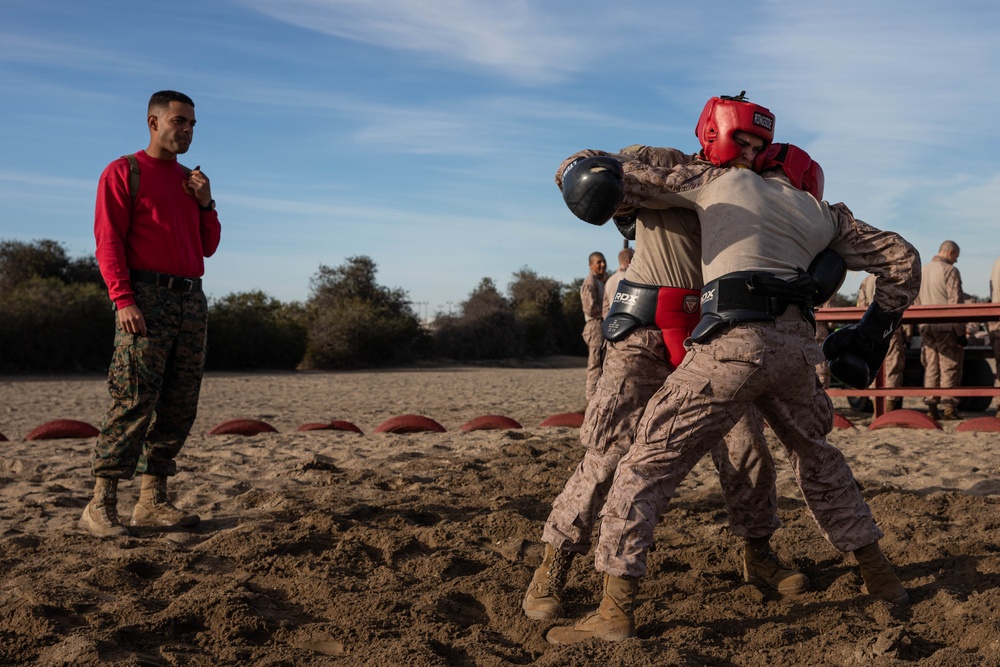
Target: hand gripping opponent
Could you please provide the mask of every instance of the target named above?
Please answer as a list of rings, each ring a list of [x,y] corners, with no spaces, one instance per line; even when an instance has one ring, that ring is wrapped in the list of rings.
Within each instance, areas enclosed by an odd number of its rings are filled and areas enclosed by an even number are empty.
[[[846,277],[847,270],[845,260],[834,250],[827,248],[822,251],[814,258],[807,271],[816,282],[816,291],[812,298],[813,306],[819,307],[831,298],[840,289]]]
[[[613,219],[615,226],[625,239],[632,241],[636,241],[636,233],[637,217],[635,213],[627,215],[614,216]]]
[[[828,361],[831,374],[853,388],[863,389],[869,386],[874,379],[888,352],[892,335],[902,319],[902,313],[885,313],[877,303],[872,303],[859,322],[837,330],[829,335],[824,342],[822,347],[824,355]]]
[[[624,174],[620,163],[613,158],[605,156],[595,156],[574,161],[563,171],[562,186],[563,198],[571,212],[579,218],[591,224],[602,225],[608,221],[622,203],[624,196],[623,182]]]

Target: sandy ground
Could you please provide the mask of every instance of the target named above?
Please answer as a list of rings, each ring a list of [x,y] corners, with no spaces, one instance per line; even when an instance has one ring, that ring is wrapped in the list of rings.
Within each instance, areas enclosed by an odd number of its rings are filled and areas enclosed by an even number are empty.
[[[811,577],[813,590],[791,601],[742,581],[739,568],[741,542],[729,533],[714,470],[702,462],[660,522],[637,613],[638,637],[616,644],[594,641],[562,648],[546,644],[543,633],[553,624],[527,620],[520,608],[521,596],[541,555],[541,523],[581,453],[576,429],[539,426],[552,414],[575,411],[583,404],[584,369],[576,361],[517,368],[442,368],[350,373],[215,374],[205,379],[198,422],[179,460],[180,472],[173,485],[178,505],[198,511],[203,521],[194,529],[99,540],[76,528],[92,486],[89,464],[94,438],[23,441],[32,428],[53,419],[76,419],[98,426],[108,402],[103,377],[0,378],[0,478],[0,664],[7,665],[607,665],[1000,665],[1000,480],[996,433],[958,432],[951,422],[941,430],[867,429],[869,418],[841,409],[859,428],[834,430],[830,440],[844,450],[886,535],[882,544],[914,599],[911,608],[899,608],[862,595],[855,561],[822,541],[776,442],[782,527],[772,540],[777,551]],[[569,616],[581,616],[598,601],[598,580],[589,557],[575,561],[567,592]],[[405,414],[421,414],[440,422],[446,433],[374,433],[387,418]],[[213,426],[232,418],[264,419],[279,432],[251,436],[206,434]],[[487,413],[512,417],[525,428],[462,432],[461,424]],[[347,419],[364,432],[295,431],[301,424]],[[137,480],[122,483],[121,510],[127,517],[138,491]]]

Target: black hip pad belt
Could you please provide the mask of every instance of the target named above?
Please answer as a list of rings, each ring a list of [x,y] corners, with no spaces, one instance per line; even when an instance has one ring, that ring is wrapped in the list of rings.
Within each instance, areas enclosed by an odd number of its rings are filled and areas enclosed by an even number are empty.
[[[618,286],[607,315],[602,325],[604,336],[609,341],[616,342],[626,337],[629,332],[640,326],[646,326],[655,324],[659,287],[638,284],[622,279]]]

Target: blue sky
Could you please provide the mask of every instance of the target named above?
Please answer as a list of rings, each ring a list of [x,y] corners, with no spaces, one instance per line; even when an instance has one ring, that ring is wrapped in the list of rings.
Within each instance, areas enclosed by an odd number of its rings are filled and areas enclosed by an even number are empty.
[[[351,256],[368,255],[377,263],[379,284],[406,290],[420,316],[455,308],[485,276],[505,290],[513,273],[525,267],[566,283],[586,275],[587,254],[598,249],[612,260],[623,243],[613,226],[591,227],[569,214],[552,179],[560,160],[581,148],[617,149],[637,142],[695,151],[694,122],[708,97],[743,91],[776,114],[776,139],[802,145],[825,168],[827,200],[846,202],[856,216],[878,227],[900,231],[928,261],[945,238],[959,242],[965,291],[984,297],[990,268],[1000,252],[996,229],[1000,202],[1000,92],[997,48],[1000,5],[994,1],[678,2],[407,0],[211,0],[195,3],[95,0],[4,0],[0,5],[0,78],[5,116],[0,133],[0,240],[57,239],[76,257],[91,253],[94,195],[99,174],[110,160],[146,146],[145,107],[152,91],[178,89],[194,97],[199,128],[184,164],[201,166],[211,180],[224,230],[220,250],[207,262],[206,283],[210,297],[258,289],[284,301],[305,300],[319,265],[338,266]],[[854,292],[862,276],[852,273],[841,292]]]

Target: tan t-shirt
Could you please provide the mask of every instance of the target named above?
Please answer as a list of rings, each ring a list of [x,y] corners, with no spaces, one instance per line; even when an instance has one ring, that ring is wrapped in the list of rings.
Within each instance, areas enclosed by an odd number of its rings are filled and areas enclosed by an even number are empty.
[[[682,207],[696,211],[702,227],[702,272],[705,282],[736,271],[767,271],[782,279],[790,279],[808,267],[814,257],[828,246],[841,255],[851,270],[867,270],[881,278],[875,300],[884,311],[895,312],[910,306],[917,294],[920,282],[919,252],[897,233],[877,229],[855,218],[845,205],[818,201],[809,194],[794,187],[782,173],[773,171],[760,175],[746,169],[716,167],[702,160],[668,169],[653,167],[633,160],[623,163],[625,192],[624,206],[653,208]]]
[[[615,294],[619,283],[625,275],[626,271],[620,268],[608,278],[604,285],[604,294],[602,310],[603,317],[606,318]]]
[[[922,266],[922,280],[919,295],[919,302],[924,305],[954,304],[963,303],[964,300],[960,273],[953,263],[939,255],[935,255],[930,262]]]

